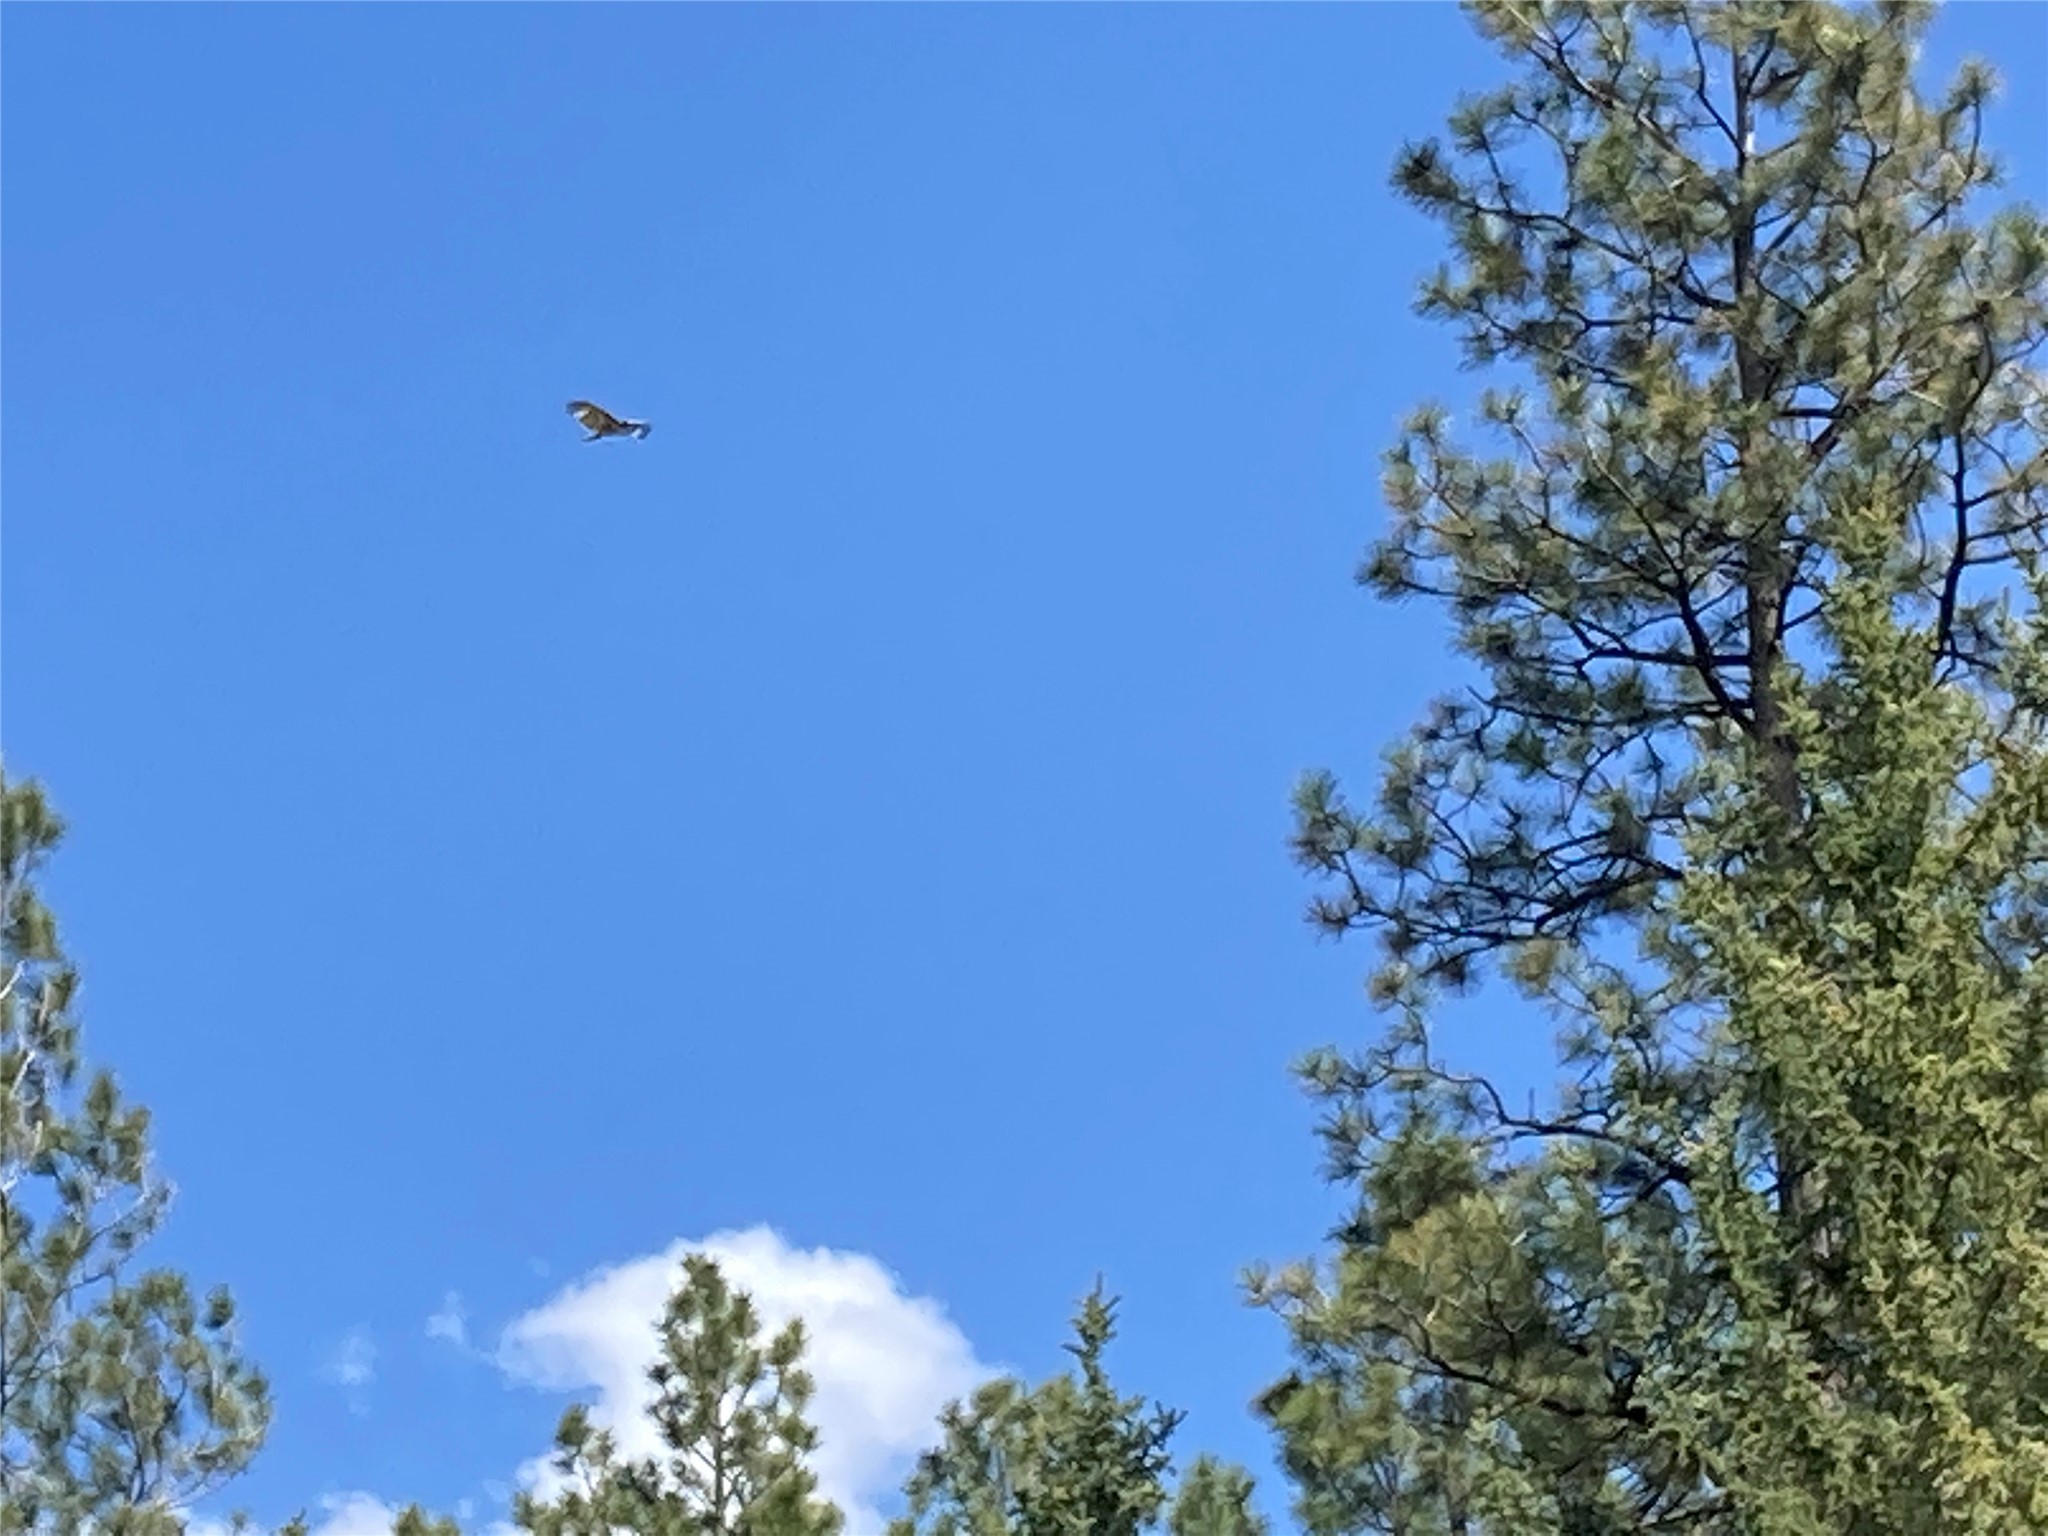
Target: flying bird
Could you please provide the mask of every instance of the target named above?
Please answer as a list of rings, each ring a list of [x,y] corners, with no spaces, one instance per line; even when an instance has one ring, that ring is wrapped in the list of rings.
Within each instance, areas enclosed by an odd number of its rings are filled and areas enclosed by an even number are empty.
[[[652,428],[646,422],[620,419],[600,406],[588,401],[579,400],[568,403],[567,410],[586,430],[588,434],[584,441],[594,441],[605,437],[627,435],[644,439]]]

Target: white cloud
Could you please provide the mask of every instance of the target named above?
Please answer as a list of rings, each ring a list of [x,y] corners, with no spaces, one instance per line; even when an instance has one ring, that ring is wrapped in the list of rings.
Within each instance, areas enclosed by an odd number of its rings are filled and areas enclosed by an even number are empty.
[[[441,1309],[428,1317],[425,1327],[427,1337],[449,1341],[459,1348],[467,1347],[466,1312],[462,1297],[456,1291],[448,1291],[445,1296]]]
[[[593,1271],[505,1328],[493,1359],[512,1382],[571,1394],[590,1406],[594,1421],[613,1430],[622,1454],[643,1457],[660,1449],[644,1411],[652,1391],[644,1374],[656,1351],[656,1328],[688,1253],[703,1252],[717,1260],[730,1282],[751,1295],[768,1333],[801,1316],[807,1332],[806,1364],[817,1388],[809,1414],[822,1439],[813,1461],[821,1488],[847,1515],[847,1536],[879,1536],[884,1524],[875,1502],[896,1492],[915,1452],[931,1442],[941,1407],[994,1374],[934,1299],[905,1295],[894,1275],[869,1255],[825,1249],[797,1250],[766,1226],[674,1243],[664,1251]],[[323,1496],[310,1536],[389,1536],[400,1507],[364,1491]],[[366,1329],[352,1329],[322,1367],[322,1376],[348,1393],[353,1412],[366,1411],[365,1391],[376,1379],[376,1348]],[[468,1348],[466,1311],[459,1295],[450,1291],[426,1325],[427,1334]],[[517,1485],[543,1492],[555,1481],[545,1451],[518,1468]],[[517,1536],[502,1518],[473,1526],[477,1505],[465,1498],[454,1506],[460,1522],[479,1536]],[[485,1503],[503,1510],[513,1487],[489,1480],[480,1486]],[[191,1536],[230,1536],[221,1522],[194,1518]]]
[[[367,1386],[375,1380],[375,1345],[366,1330],[359,1327],[347,1334],[329,1359],[324,1369],[325,1376],[333,1383],[346,1387]]]
[[[320,1501],[323,1516],[312,1526],[312,1536],[387,1536],[400,1510],[366,1493],[353,1492],[325,1497]]]
[[[591,1273],[506,1327],[496,1357],[507,1376],[532,1386],[572,1393],[589,1402],[595,1422],[613,1429],[624,1456],[646,1456],[660,1449],[645,1411],[651,1392],[644,1374],[656,1351],[655,1329],[688,1253],[703,1252],[715,1259],[733,1285],[750,1293],[767,1332],[800,1315],[807,1331],[806,1364],[817,1386],[809,1414],[821,1437],[813,1462],[822,1492],[846,1511],[849,1536],[873,1536],[884,1527],[874,1501],[894,1491],[915,1452],[930,1443],[938,1410],[993,1374],[933,1299],[904,1295],[895,1276],[867,1254],[793,1247],[765,1226],[675,1243],[665,1251]],[[520,1469],[523,1485],[545,1487],[550,1476],[544,1454]]]
[[[343,1389],[347,1396],[351,1411],[360,1414],[367,1411],[367,1389],[375,1380],[376,1347],[367,1330],[358,1326],[348,1333],[328,1358],[321,1370],[322,1378]]]

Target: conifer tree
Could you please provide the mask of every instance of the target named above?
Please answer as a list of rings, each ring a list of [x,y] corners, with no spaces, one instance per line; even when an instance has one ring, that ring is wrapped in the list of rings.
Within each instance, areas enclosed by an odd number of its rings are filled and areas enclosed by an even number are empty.
[[[64,830],[38,785],[0,778],[0,1534],[91,1530],[115,1536],[157,1536],[182,1530],[181,1507],[214,1491],[246,1466],[262,1441],[271,1414],[264,1379],[238,1354],[232,1338],[233,1304],[224,1289],[196,1299],[183,1275],[164,1269],[139,1269],[139,1251],[161,1224],[171,1192],[150,1164],[147,1110],[124,1101],[107,1071],[84,1075],[77,1014],[79,980],[35,883]]]
[[[940,1418],[941,1444],[923,1456],[907,1487],[910,1514],[891,1525],[891,1536],[1131,1536],[1157,1529],[1169,1497],[1165,1479],[1171,1464],[1168,1444],[1183,1415],[1116,1392],[1102,1358],[1115,1333],[1115,1305],[1098,1284],[1079,1306],[1068,1345],[1079,1369],[1030,1388],[1010,1377],[984,1384],[967,1404],[951,1403]],[[1174,1536],[1261,1536],[1261,1526],[1247,1513],[1251,1482],[1242,1472],[1205,1457],[1188,1473],[1167,1524]]]
[[[608,1536],[623,1530],[641,1536],[838,1536],[841,1513],[820,1498],[805,1459],[817,1446],[817,1434],[804,1416],[814,1388],[801,1364],[805,1330],[795,1320],[763,1344],[760,1320],[749,1295],[731,1287],[713,1259],[693,1253],[660,1323],[661,1354],[647,1374],[656,1390],[650,1413],[664,1448],[659,1456],[624,1461],[611,1434],[594,1426],[583,1407],[570,1408],[558,1429],[556,1467],[570,1485],[549,1501],[522,1495],[515,1503],[514,1522],[539,1536]]]
[[[1167,1523],[1168,1536],[1268,1536],[1268,1523],[1250,1507],[1255,1488],[1248,1473],[1205,1453],[1187,1469],[1176,1492]]]
[[[1473,364],[1509,375],[1462,430],[1441,409],[1419,411],[1387,461],[1392,528],[1360,574],[1380,594],[1443,603],[1478,677],[1400,742],[1368,807],[1319,774],[1300,791],[1297,853],[1326,883],[1313,914],[1330,932],[1373,931],[1384,944],[1372,991],[1393,1022],[1375,1047],[1306,1061],[1334,1176],[1358,1192],[1332,1262],[1254,1275],[1253,1294],[1286,1318],[1297,1361],[1264,1399],[1309,1532],[1985,1532],[2048,1528],[2048,1014],[2039,956],[2048,921],[2048,639],[2042,632],[2045,396],[2035,363],[2048,310],[2048,238],[2030,210],[1978,208],[2000,177],[1983,132],[1992,76],[1974,63],[1931,100],[1912,81],[1928,5],[1481,3],[1469,12],[1515,64],[1510,82],[1459,107],[1448,137],[1404,149],[1394,184],[1448,231],[1453,259],[1423,287],[1420,310],[1455,327]],[[1504,975],[1560,1024],[1566,1079],[1552,1104],[1523,1106],[1431,1049],[1437,1002],[1489,974]]]
[[[414,1503],[402,1510],[392,1522],[392,1536],[460,1536],[460,1526],[451,1518],[430,1515],[421,1505]],[[293,1535],[303,1536],[303,1529]]]

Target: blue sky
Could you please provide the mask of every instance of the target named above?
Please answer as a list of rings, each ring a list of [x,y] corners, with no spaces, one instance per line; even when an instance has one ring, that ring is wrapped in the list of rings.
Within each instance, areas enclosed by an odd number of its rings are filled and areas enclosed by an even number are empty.
[[[1071,1304],[1100,1271],[1125,1301],[1118,1379],[1192,1411],[1180,1442],[1268,1465],[1246,1400],[1285,1365],[1279,1328],[1238,1300],[1239,1267],[1316,1250],[1332,1209],[1288,1062],[1311,1044],[1364,1038],[1363,947],[1316,945],[1284,850],[1289,785],[1324,763],[1358,780],[1450,671],[1434,615],[1374,605],[1349,579],[1379,520],[1376,459],[1406,407],[1475,388],[1407,303],[1438,237],[1385,191],[1392,154],[1499,67],[1450,7],[307,7],[8,7],[4,24],[4,712],[9,771],[44,777],[75,828],[50,887],[87,977],[87,1048],[151,1108],[180,1200],[156,1254],[236,1292],[280,1405],[271,1445],[235,1495],[267,1520],[355,1493],[494,1516],[570,1396],[619,1395],[675,1245],[709,1239],[772,1301],[827,1315],[839,1487],[880,1506],[927,1400],[994,1366],[1053,1371]],[[2048,188],[2048,8],[1973,4],[1944,15],[1932,64],[1986,50],[2010,82],[1996,132],[2026,193]],[[1542,1079],[1548,1031],[1511,1007],[1464,1014],[1465,1058],[1518,1082]],[[583,394],[655,423],[648,441],[583,446],[561,405]],[[337,1531],[375,1506],[330,1503]]]

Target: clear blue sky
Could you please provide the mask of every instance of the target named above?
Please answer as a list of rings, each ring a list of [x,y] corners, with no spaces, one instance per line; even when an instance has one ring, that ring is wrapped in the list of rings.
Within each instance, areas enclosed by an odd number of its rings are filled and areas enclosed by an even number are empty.
[[[866,1254],[944,1309],[979,1361],[1052,1371],[1071,1302],[1100,1271],[1126,1300],[1118,1379],[1192,1410],[1181,1442],[1268,1464],[1245,1401],[1285,1365],[1279,1328],[1238,1301],[1239,1266],[1316,1250],[1332,1209],[1288,1061],[1311,1044],[1364,1037],[1363,947],[1318,946],[1299,918],[1308,889],[1283,853],[1291,781],[1322,763],[1367,780],[1377,752],[1451,676],[1433,615],[1376,606],[1349,579],[1379,521],[1376,460],[1401,412],[1427,394],[1465,398],[1449,339],[1407,311],[1438,236],[1385,191],[1391,156],[1499,67],[1450,7],[11,6],[4,20],[5,743],[10,771],[44,777],[75,828],[50,892],[87,974],[87,1043],[153,1111],[181,1200],[156,1254],[235,1290],[281,1409],[270,1446],[237,1495],[266,1519],[350,1490],[497,1515],[491,1489],[544,1447],[565,1396],[507,1379],[498,1333],[582,1275],[714,1233],[769,1226],[793,1247]],[[1984,49],[2011,83],[1996,129],[2024,191],[2043,191],[2048,11],[2018,4],[1958,7],[1940,23],[1937,66]],[[1470,1020],[1467,1058],[1520,1082],[1542,1076],[1548,1032],[1512,1009]],[[562,403],[583,394],[655,423],[648,441],[583,445]],[[464,1298],[467,1350],[426,1330],[451,1290]]]

